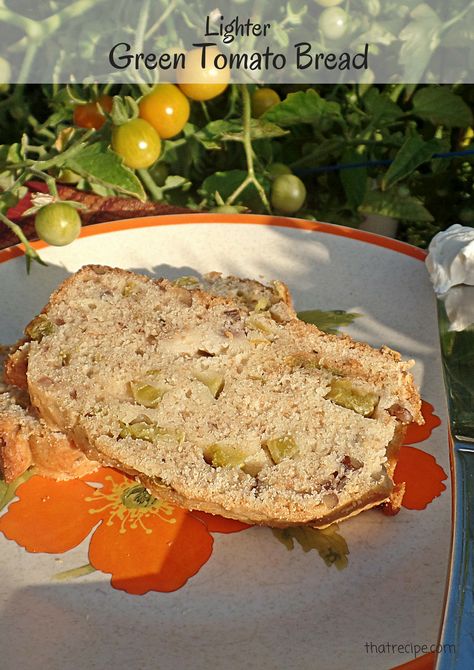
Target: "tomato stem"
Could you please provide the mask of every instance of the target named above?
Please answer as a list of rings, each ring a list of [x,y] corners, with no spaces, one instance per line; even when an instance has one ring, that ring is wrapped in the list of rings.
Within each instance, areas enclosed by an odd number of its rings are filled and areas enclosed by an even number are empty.
[[[25,256],[28,274],[29,272],[32,260],[46,266],[48,264],[42,260],[40,256],[30,244],[20,226],[7,218],[4,214],[0,213],[0,219],[19,239],[21,243],[23,243],[25,250]]]
[[[142,182],[154,201],[161,201],[163,198],[162,190],[157,185],[147,169],[142,168],[137,170],[138,173]]]
[[[157,21],[148,31],[145,36],[145,40],[149,40],[152,36],[161,26],[166,20],[176,7],[178,0],[173,0],[168,6],[166,10],[162,13],[160,17]]]
[[[211,117],[210,117],[206,103],[203,101],[201,101],[200,104],[207,124],[211,122]]]
[[[243,142],[247,166],[247,176],[244,180],[227,199],[225,204],[230,205],[235,202],[238,197],[248,185],[253,184],[267,212],[271,214],[271,210],[267,196],[263,187],[256,177],[254,167],[254,157],[251,136],[251,100],[247,85],[242,85],[241,89],[243,104]]]
[[[31,170],[32,174],[41,178],[44,180],[47,186],[50,193],[53,197],[58,198],[58,192],[55,178],[41,170],[39,170],[32,168]]]

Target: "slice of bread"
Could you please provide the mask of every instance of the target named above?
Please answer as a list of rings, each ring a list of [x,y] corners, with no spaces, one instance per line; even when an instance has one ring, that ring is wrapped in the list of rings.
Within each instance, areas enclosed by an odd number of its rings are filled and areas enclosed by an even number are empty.
[[[61,430],[90,457],[134,475],[156,495],[180,505],[250,522],[278,526],[309,524],[319,528],[389,499],[393,488],[391,473],[406,424],[414,420],[421,424],[420,399],[408,370],[413,365],[385,346],[379,351],[344,336],[328,335],[294,317],[294,312],[281,302],[261,313],[236,302],[161,280],[156,281],[122,270],[89,265],[61,284],[42,313],[29,326],[27,383],[32,404],[53,430]]]
[[[288,314],[295,316],[292,300],[288,287],[281,281],[273,280],[267,284],[251,279],[232,276],[225,276],[216,271],[205,274],[201,277],[189,276],[182,276],[172,281],[174,285],[193,290],[200,289],[213,295],[231,299],[250,311],[267,311],[271,309],[274,314],[281,313],[283,318]],[[27,381],[26,374],[30,339],[27,335],[10,348],[4,364],[4,377],[6,382],[11,385],[27,391]],[[132,287],[128,285],[123,288],[126,294]],[[0,358],[0,371],[3,364]]]
[[[37,474],[62,480],[80,477],[98,469],[100,463],[88,459],[63,433],[50,430],[38,417],[31,406],[27,392],[0,381],[0,475],[8,484],[13,481],[33,465]],[[9,348],[0,346],[0,371],[2,366],[3,358],[9,353]]]
[[[33,465],[38,474],[60,480],[81,477],[97,469],[100,465],[94,460],[90,460],[64,435],[57,431],[52,431],[36,415],[30,404],[26,375],[28,358],[29,342],[28,337],[22,339],[13,347],[0,346],[0,372],[4,366],[5,383],[0,382],[0,474],[7,483],[13,481]],[[287,308],[293,312],[291,297],[287,286],[279,281],[273,281],[266,285],[255,280],[223,275],[217,272],[211,272],[199,278],[190,276],[181,277],[172,282],[178,286],[185,286],[192,290],[201,288],[216,296],[231,297],[248,310],[256,310],[265,311],[271,308],[275,310]],[[124,289],[125,294],[130,286]],[[284,306],[278,306],[283,301]]]

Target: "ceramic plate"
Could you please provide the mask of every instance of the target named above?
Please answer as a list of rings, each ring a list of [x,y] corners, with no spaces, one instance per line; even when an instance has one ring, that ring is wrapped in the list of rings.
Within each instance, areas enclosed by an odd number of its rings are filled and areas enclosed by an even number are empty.
[[[326,325],[376,346],[385,344],[416,360],[414,373],[424,401],[425,428],[409,430],[396,476],[408,482],[402,511],[393,518],[371,510],[324,533],[278,533],[200,514],[188,513],[156,500],[151,507],[125,503],[132,483],[107,468],[80,481],[58,483],[35,475],[1,492],[5,499],[17,495],[0,513],[0,590],[2,606],[0,645],[4,667],[58,670],[154,668],[165,670],[224,668],[231,670],[389,669],[429,652],[437,640],[448,558],[450,526],[450,499],[446,474],[449,470],[444,396],[439,357],[434,299],[420,250],[389,239],[326,224],[253,216],[202,215],[140,219],[88,227],[78,241],[64,249],[37,245],[49,267],[34,266],[29,277],[19,249],[0,251],[0,343],[11,343],[21,336],[24,325],[44,306],[52,290],[71,273],[88,263],[106,264],[171,278],[213,270],[255,278],[279,278],[289,284],[297,310],[338,310],[326,317]],[[425,656],[426,668],[433,656]]]

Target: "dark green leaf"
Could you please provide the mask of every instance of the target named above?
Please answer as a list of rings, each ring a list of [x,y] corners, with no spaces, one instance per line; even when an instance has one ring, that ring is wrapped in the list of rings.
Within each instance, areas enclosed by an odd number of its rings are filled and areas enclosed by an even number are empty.
[[[430,212],[426,209],[420,200],[412,196],[401,196],[395,188],[394,190],[382,192],[377,190],[367,192],[364,202],[358,209],[363,214],[378,214],[403,220],[422,221],[428,222],[433,221],[433,217]]]
[[[435,87],[429,86],[418,90],[413,99],[413,111],[420,117],[429,121],[435,125],[444,125],[450,127],[467,127],[472,124],[473,120],[472,111],[463,99],[454,93],[448,88],[440,86]]]
[[[295,93],[291,93],[281,102],[275,105],[264,114],[262,119],[276,124],[285,127],[303,123],[316,124],[323,118],[341,118],[340,107],[338,103],[324,100],[313,88],[306,91],[299,91]]]
[[[336,137],[316,143],[309,143],[303,146],[304,151],[304,155],[297,160],[290,163],[291,169],[300,168],[311,168],[318,165],[324,164],[329,161],[338,159],[345,145],[345,141],[343,137]],[[301,150],[297,153],[302,153]]]
[[[378,89],[372,87],[363,97],[363,102],[366,110],[370,116],[370,125],[373,127],[391,123],[402,116],[403,112],[400,107],[389,98],[386,94],[380,93]]]
[[[322,331],[333,334],[337,333],[339,328],[345,326],[349,326],[356,318],[362,316],[359,314],[346,312],[342,310],[309,310],[305,311],[300,311],[297,315],[300,320],[315,325]]]
[[[383,188],[386,189],[394,184],[410,175],[418,166],[431,159],[433,154],[441,150],[443,145],[438,139],[432,139],[426,142],[417,132],[406,138],[404,143],[396,155],[394,160],[388,169],[383,181]]]
[[[65,161],[64,167],[68,168],[91,181],[95,181],[106,187],[110,187],[120,192],[145,200],[145,194],[141,183],[132,170],[123,165],[121,158],[108,147],[106,142],[97,142],[86,147]]]
[[[340,175],[341,181],[349,204],[352,208],[356,208],[363,202],[367,187],[367,170],[364,166],[360,168],[353,168],[341,170]],[[358,153],[353,149],[348,149],[343,155],[341,159],[343,163],[354,163],[363,161],[366,157],[365,151],[363,154]]]

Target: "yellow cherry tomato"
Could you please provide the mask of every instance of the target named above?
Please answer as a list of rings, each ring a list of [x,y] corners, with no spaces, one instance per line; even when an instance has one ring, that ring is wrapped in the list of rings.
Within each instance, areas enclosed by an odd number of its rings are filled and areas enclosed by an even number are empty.
[[[185,95],[193,100],[200,101],[204,101],[212,99],[218,96],[227,88],[230,78],[230,69],[227,65],[221,69],[215,67],[214,62],[221,52],[215,47],[208,47],[206,50],[206,59],[205,68],[202,68],[202,53],[201,49],[195,49],[186,53],[185,62],[185,67],[178,71],[177,76],[178,84],[181,90]]]
[[[152,125],[162,139],[167,139],[173,137],[181,132],[188,120],[190,112],[190,105],[188,100],[179,88],[172,84],[167,83],[157,85],[150,94],[143,97],[139,104],[140,117]]]
[[[112,148],[117,154],[121,156],[126,166],[134,169],[147,168],[154,164],[160,155],[161,147],[161,141],[155,129],[144,119],[137,118],[126,122],[122,125],[114,127],[112,133]]]

